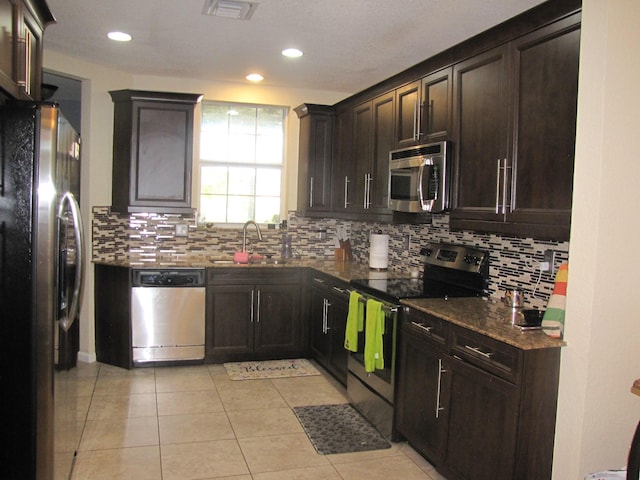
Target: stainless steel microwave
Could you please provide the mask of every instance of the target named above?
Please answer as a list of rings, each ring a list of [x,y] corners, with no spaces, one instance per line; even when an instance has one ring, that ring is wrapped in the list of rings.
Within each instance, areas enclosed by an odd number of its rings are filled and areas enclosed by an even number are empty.
[[[425,212],[436,213],[445,211],[449,207],[450,185],[450,142],[438,142],[390,151],[389,172],[389,209],[397,211],[415,213]]]

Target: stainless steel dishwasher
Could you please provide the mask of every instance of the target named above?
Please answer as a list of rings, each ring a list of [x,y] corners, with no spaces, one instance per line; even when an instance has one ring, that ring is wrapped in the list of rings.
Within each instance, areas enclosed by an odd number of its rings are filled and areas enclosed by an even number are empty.
[[[177,269],[165,270],[133,269],[132,274],[132,304],[131,309],[133,364],[194,360],[204,359],[205,327],[205,269]]]

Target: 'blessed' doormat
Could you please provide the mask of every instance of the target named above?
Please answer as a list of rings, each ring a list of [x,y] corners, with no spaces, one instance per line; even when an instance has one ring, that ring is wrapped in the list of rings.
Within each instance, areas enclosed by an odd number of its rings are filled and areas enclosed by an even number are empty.
[[[318,453],[324,455],[357,452],[390,448],[390,444],[351,404],[338,404],[334,405],[327,405],[294,407],[293,410]]]
[[[320,375],[320,373],[307,359],[289,359],[287,360],[255,361],[251,362],[245,362],[225,363],[224,366],[230,379],[235,380],[264,379],[269,378],[280,378],[304,376]]]

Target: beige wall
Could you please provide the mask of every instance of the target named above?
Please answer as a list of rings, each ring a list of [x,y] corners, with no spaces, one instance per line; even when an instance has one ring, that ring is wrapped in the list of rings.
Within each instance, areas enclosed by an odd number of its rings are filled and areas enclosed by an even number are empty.
[[[567,347],[563,350],[562,359],[554,470],[555,480],[582,479],[587,472],[618,468],[626,465],[629,442],[640,416],[640,398],[629,393],[632,381],[640,376],[640,327],[638,307],[638,262],[634,248],[640,238],[640,226],[638,220],[640,165],[640,89],[640,58],[637,49],[640,44],[640,2],[636,0],[583,0],[583,13],[575,176],[567,305],[566,334]]]
[[[145,90],[203,93],[205,99],[288,106],[290,110],[287,121],[287,141],[285,155],[285,199],[287,210],[296,208],[299,122],[293,109],[303,102],[333,104],[346,97],[347,93],[292,89],[270,88],[257,85],[206,82],[183,78],[162,78],[146,76],[136,76],[79,60],[45,49],[44,66],[47,70],[82,80],[82,178],[81,185],[82,213],[87,236],[87,249],[91,248],[90,243],[91,207],[111,205],[111,186],[113,107],[108,91],[127,88]],[[81,313],[80,359],[87,361],[95,361],[94,324],[94,285],[93,268],[88,268]]]
[[[625,465],[629,441],[640,415],[640,398],[628,393],[633,379],[640,377],[638,350],[640,343],[640,324],[637,305],[638,265],[635,255],[628,259],[618,254],[625,248],[633,248],[640,237],[637,207],[640,202],[640,189],[637,185],[640,174],[640,88],[640,57],[636,49],[640,42],[640,2],[636,0],[584,0],[578,124],[573,215],[570,249],[570,274],[567,304],[566,339],[568,346],[563,350],[553,480],[581,480],[586,473]],[[329,92],[291,91],[225,84],[207,84],[184,79],[165,79],[133,76],[85,63],[45,51],[45,68],[83,79],[83,215],[88,226],[90,206],[110,204],[112,109],[107,90],[121,88],[154,89],[201,92],[209,99],[268,103],[295,106],[303,102],[332,103],[346,96]],[[91,274],[83,303],[81,350],[89,359],[93,353],[93,278]],[[293,113],[289,115],[287,148],[289,205],[295,205],[295,169],[297,165],[297,122]]]

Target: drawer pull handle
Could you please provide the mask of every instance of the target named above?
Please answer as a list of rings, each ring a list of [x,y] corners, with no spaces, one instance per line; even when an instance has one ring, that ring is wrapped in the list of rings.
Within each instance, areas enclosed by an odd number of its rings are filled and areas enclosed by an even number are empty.
[[[439,417],[439,413],[444,410],[444,406],[443,408],[440,401],[441,397],[442,378],[442,374],[448,372],[443,367],[442,359],[438,359],[438,371],[437,393],[435,413],[435,418],[438,419]]]
[[[482,351],[479,347],[473,347],[465,344],[465,348],[470,350],[490,360],[493,354],[492,352],[486,352]]]
[[[313,281],[321,284],[324,284],[325,282],[324,280],[316,277],[315,278],[314,276]]]
[[[344,295],[347,295],[349,292],[345,289],[336,286],[332,286],[332,289]]]
[[[429,333],[433,330],[433,327],[431,326],[426,325],[422,323],[418,323],[414,321],[411,321],[411,324]]]

